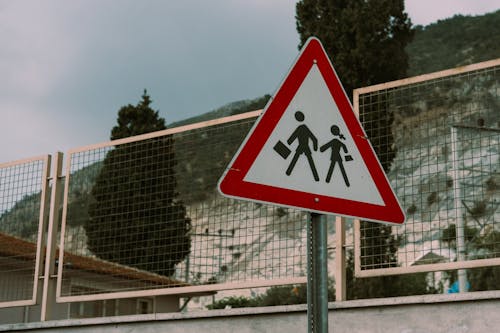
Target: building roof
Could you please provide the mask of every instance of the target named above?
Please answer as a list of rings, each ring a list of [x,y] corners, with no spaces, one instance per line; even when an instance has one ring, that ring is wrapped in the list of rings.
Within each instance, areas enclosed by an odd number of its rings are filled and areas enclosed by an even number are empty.
[[[96,257],[83,256],[65,252],[64,255],[64,264],[65,268],[75,271],[83,271],[96,274],[100,274],[130,280],[134,280],[163,287],[176,287],[189,286],[190,284],[161,275],[118,264],[100,259]],[[0,256],[20,260],[30,261],[36,259],[36,244],[16,237],[0,233]],[[59,251],[57,250],[57,257]]]
[[[450,260],[448,258],[437,254],[431,251],[429,251],[417,258],[416,258],[414,262],[409,265],[413,266],[418,265],[432,264],[446,262]]]

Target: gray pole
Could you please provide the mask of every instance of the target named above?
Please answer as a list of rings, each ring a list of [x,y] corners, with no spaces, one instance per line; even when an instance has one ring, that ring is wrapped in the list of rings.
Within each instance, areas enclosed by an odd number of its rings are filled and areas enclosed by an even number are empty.
[[[328,289],[327,254],[327,225],[326,216],[319,214],[311,213],[308,239],[308,331],[311,333],[328,333]]]

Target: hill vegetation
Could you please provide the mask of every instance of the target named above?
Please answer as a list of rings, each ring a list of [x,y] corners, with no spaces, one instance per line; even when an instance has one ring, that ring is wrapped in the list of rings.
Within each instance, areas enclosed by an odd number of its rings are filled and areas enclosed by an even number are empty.
[[[188,118],[177,122],[172,123],[167,127],[172,128],[199,122],[211,120],[252,111],[256,110],[263,109],[271,96],[266,94],[266,95],[252,99],[248,99],[229,103],[222,106],[216,109],[200,115],[193,117]]]
[[[439,21],[427,26],[416,26],[413,42],[408,45],[406,49],[409,56],[409,66],[408,75],[413,76],[456,67],[494,59],[500,57],[500,10],[480,16],[467,16],[457,15],[449,19]]]

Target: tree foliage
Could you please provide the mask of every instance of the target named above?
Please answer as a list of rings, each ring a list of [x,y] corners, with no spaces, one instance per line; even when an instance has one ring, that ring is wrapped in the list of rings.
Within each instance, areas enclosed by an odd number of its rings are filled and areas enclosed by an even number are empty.
[[[241,296],[239,297],[228,297],[217,301],[212,304],[207,306],[208,309],[223,309],[227,307],[233,308],[248,307],[276,306],[280,305],[307,304],[307,287],[304,283],[300,285],[292,285],[274,286],[266,290],[266,292],[260,295],[250,298]],[[328,280],[328,301],[335,301],[335,289],[333,280]]]
[[[300,0],[296,6],[297,30],[300,36],[300,48],[310,36],[317,36],[322,42],[348,95],[352,98],[353,89],[406,77],[408,66],[408,57],[405,51],[406,45],[411,42],[414,32],[411,26],[411,22],[404,10],[404,0]],[[394,118],[392,113],[387,110],[385,96],[373,96],[369,103],[364,103],[360,112],[360,119],[385,171],[390,170],[391,164],[396,154],[392,129]],[[417,293],[426,291],[425,275],[411,277],[416,281],[409,287],[402,282],[409,277],[385,277],[366,279],[355,279],[352,272],[353,262],[348,264],[349,286],[349,298],[366,298]],[[365,242],[362,251],[362,260],[373,267],[390,267],[398,265],[396,255],[398,244],[391,231],[391,226],[373,224],[369,222],[362,222],[362,238]]]
[[[88,238],[88,247],[94,254],[103,259],[168,276],[173,274],[177,263],[183,260],[190,250],[190,220],[186,215],[186,210],[182,203],[177,200],[175,167],[175,156],[172,136],[162,136],[155,138],[117,145],[105,156],[102,168],[91,191],[93,200],[89,208],[89,219],[84,225]],[[165,121],[150,107],[151,101],[145,90],[140,102],[136,106],[128,105],[121,108],[118,113],[118,125],[111,130],[111,140],[119,139],[165,129]]]
[[[402,275],[385,276],[365,278],[356,278],[354,275],[354,256],[351,250],[347,256],[346,279],[347,283],[346,287],[347,293],[347,299],[363,299],[389,297],[429,294],[438,292],[433,287],[428,284],[426,277],[426,273],[421,273]],[[395,254],[389,251],[387,255],[391,256]]]
[[[121,108],[118,113],[117,125],[112,128],[110,139],[115,140],[128,137],[166,129],[165,120],[159,116],[158,111],[154,111],[150,106],[152,101],[146,91],[144,91],[141,101],[135,106],[130,104]]]
[[[404,10],[404,0],[300,0],[296,6],[297,30],[300,36],[300,48],[310,36],[316,36],[321,40],[340,78],[347,93],[351,95],[353,89],[401,78],[405,76],[408,65],[408,58],[404,48],[412,40],[413,34],[411,27],[411,22]]]
[[[255,298],[250,298],[242,296],[230,296],[216,301],[212,304],[207,305],[208,310],[235,308],[258,307],[257,302]]]

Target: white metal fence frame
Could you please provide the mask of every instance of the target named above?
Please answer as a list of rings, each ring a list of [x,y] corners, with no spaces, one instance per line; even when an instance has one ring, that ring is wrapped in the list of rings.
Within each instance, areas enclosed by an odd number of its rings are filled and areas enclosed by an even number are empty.
[[[146,297],[150,296],[169,295],[190,296],[200,294],[204,294],[216,291],[238,289],[244,289],[289,284],[301,284],[307,282],[307,277],[303,277],[263,280],[211,284],[162,288],[128,291],[111,292],[87,295],[67,296],[62,295],[63,268],[64,266],[64,247],[68,206],[68,194],[70,181],[71,159],[72,155],[79,152],[125,144],[183,132],[233,122],[240,120],[255,118],[261,114],[263,110],[259,110],[236,115],[178,127],[122,139],[90,145],[69,150],[66,155],[65,172],[65,183],[63,195],[63,206],[60,239],[60,249],[58,262],[56,296],[56,302],[77,302],[125,298]]]
[[[45,240],[45,232],[48,210],[48,199],[51,198],[47,194],[49,187],[51,164],[51,155],[44,155],[0,164],[0,169],[18,166],[31,163],[38,161],[43,163],[43,168],[41,176],[39,180],[41,190],[40,194],[37,235],[34,272],[33,277],[33,286],[32,297],[29,299],[8,301],[0,302],[0,308],[3,308],[19,306],[28,306],[37,304],[40,300],[39,293],[39,286],[40,272],[42,272],[44,268],[44,261],[45,253],[43,252]]]
[[[206,121],[133,137],[90,145],[69,150],[64,159],[64,154],[60,152],[52,155],[31,158],[0,164],[0,168],[5,168],[43,159],[44,167],[41,182],[39,219],[37,237],[35,272],[33,278],[33,291],[31,299],[0,302],[0,308],[40,305],[40,321],[50,320],[53,312],[52,305],[56,303],[65,303],[78,302],[171,295],[176,295],[180,297],[188,297],[211,294],[216,291],[266,287],[289,284],[303,284],[307,282],[307,277],[276,278],[268,280],[261,279],[238,282],[198,285],[104,293],[88,295],[68,296],[62,295],[62,279],[64,263],[66,222],[68,210],[68,195],[71,173],[71,155],[86,150],[113,146],[140,141],[162,136],[234,122],[241,120],[256,118],[261,114],[263,110],[259,110],[237,115]],[[63,162],[65,158],[66,163],[63,171]],[[62,206],[62,215],[60,210]]]
[[[500,257],[494,258],[450,262],[444,263],[434,263],[403,267],[376,268],[370,269],[363,269],[361,263],[361,221],[355,218],[354,223],[354,272],[356,277],[371,277],[393,275],[454,270],[458,270],[476,268],[500,265]],[[421,83],[428,81],[452,76],[494,67],[500,66],[500,58],[497,59],[451,69],[436,72],[403,79],[376,85],[355,89],[353,93],[353,107],[358,119],[360,115],[360,96],[378,91],[407,86],[412,84]]]

